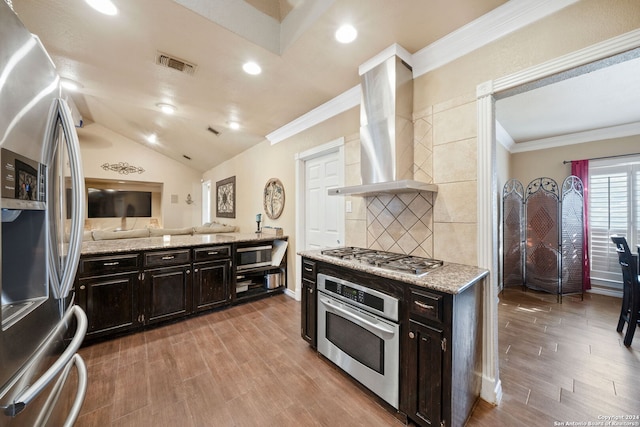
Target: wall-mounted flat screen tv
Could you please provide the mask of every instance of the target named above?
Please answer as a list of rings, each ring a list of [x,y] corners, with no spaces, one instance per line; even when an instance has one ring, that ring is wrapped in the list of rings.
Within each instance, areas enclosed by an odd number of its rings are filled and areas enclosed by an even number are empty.
[[[88,209],[88,218],[102,218],[127,217],[152,217],[152,193],[141,191],[123,191],[103,189],[88,188],[88,195],[87,199]]]

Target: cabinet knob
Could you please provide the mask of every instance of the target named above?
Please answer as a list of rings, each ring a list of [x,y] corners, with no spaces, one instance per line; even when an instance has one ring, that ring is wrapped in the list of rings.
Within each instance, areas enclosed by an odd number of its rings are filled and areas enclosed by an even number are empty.
[[[194,270],[194,273],[197,273],[198,271],[198,270],[196,267]]]
[[[186,274],[190,274],[191,272],[192,271],[188,269],[187,271],[186,269]]]
[[[415,337],[415,333],[411,331],[409,333],[409,337],[410,339],[414,339]]]
[[[85,285],[81,285],[80,288],[80,290],[85,290],[86,286],[85,288]]]
[[[309,288],[309,293],[313,294],[312,293],[314,292],[314,289],[313,288]]]

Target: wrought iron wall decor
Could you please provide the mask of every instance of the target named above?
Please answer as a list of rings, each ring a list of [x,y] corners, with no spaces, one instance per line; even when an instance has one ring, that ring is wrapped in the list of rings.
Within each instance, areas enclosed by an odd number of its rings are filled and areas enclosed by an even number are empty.
[[[539,290],[557,295],[560,302],[563,295],[579,293],[583,292],[582,280],[583,224],[584,219],[583,204],[584,191],[581,180],[575,176],[570,176],[564,180],[561,190],[554,179],[543,177],[532,180],[524,191],[521,183],[516,180],[508,180],[503,189],[503,286],[523,285],[527,288]]]
[[[105,163],[100,166],[105,170],[110,170],[116,172],[126,175],[129,174],[137,173],[140,174],[146,171],[141,167],[130,165],[126,162],[121,162],[117,163],[111,163],[113,164]]]
[[[216,182],[216,217],[235,218],[236,214],[235,210],[236,206],[236,177],[234,176]]]

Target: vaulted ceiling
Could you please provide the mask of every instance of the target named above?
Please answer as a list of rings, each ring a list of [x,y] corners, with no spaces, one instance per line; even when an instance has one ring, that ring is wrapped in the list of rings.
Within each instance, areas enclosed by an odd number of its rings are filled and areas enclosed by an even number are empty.
[[[88,127],[96,123],[200,171],[205,171],[265,140],[265,136],[359,84],[358,66],[396,42],[412,54],[506,2],[502,0],[260,0],[237,1],[219,0],[112,0],[120,11],[115,17],[98,14],[82,0],[19,0],[13,2],[15,10],[30,31],[39,36],[62,76],[83,85],[72,96]],[[159,53],[171,56],[195,66],[192,75],[156,64]],[[336,28],[347,21],[360,32],[352,44],[340,44],[333,38]],[[242,66],[247,60],[261,64],[262,74],[254,76],[243,73]],[[167,103],[176,106],[174,115],[164,115],[159,110],[157,103]],[[231,120],[240,123],[238,131],[230,128]],[[150,143],[146,137],[157,134],[157,143]]]

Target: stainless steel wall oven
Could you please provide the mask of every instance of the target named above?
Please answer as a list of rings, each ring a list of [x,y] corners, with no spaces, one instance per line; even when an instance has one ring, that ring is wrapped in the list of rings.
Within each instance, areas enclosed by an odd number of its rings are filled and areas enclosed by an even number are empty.
[[[317,346],[319,352],[384,400],[397,409],[399,405],[399,341],[400,327],[398,322],[399,300],[392,296],[365,286],[321,273],[317,275],[318,301]]]

